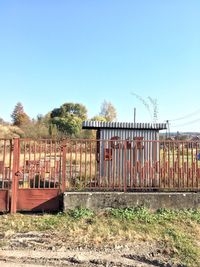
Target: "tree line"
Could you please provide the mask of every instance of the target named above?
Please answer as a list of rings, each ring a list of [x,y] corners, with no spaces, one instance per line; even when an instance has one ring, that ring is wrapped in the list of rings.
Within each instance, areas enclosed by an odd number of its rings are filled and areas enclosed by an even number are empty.
[[[85,138],[94,138],[95,132],[87,130],[82,130],[82,123],[84,120],[107,121],[115,121],[117,118],[117,113],[116,109],[111,102],[104,101],[100,107],[100,111],[97,115],[92,118],[88,118],[87,112],[87,108],[83,104],[75,103],[66,103],[62,104],[59,108],[55,108],[46,114],[44,115],[39,114],[36,119],[31,119],[25,111],[23,106],[21,102],[18,102],[15,106],[13,111],[11,115],[12,121],[12,125],[19,127],[22,133],[20,137],[37,138],[64,138],[68,137]],[[0,125],[9,125],[4,120],[0,118]]]

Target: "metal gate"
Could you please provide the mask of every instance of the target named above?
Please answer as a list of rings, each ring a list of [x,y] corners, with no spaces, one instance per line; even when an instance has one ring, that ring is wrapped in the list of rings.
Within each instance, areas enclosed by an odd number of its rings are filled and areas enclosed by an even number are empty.
[[[12,156],[12,140],[0,139],[0,210],[1,212],[8,211],[9,209],[9,204],[10,200],[9,193],[11,182],[10,184],[11,176]]]
[[[14,139],[13,144],[13,169],[11,207],[11,212],[14,213],[17,211],[55,211],[59,210],[60,203],[60,199],[62,175],[62,145],[59,141],[51,140]]]

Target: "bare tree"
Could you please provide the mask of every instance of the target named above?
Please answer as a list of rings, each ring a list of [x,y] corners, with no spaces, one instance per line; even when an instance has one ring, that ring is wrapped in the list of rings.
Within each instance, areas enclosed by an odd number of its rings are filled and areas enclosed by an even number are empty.
[[[116,109],[112,104],[111,102],[107,102],[105,99],[101,106],[101,109],[99,115],[105,118],[107,122],[108,121],[113,121],[117,119],[117,113]]]

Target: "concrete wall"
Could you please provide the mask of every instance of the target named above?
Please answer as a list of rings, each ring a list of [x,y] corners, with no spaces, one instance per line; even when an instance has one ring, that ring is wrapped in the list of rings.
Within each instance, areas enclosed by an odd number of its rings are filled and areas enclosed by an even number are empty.
[[[110,208],[118,208],[133,207],[144,206],[150,209],[155,210],[162,208],[177,209],[200,208],[200,192],[196,193],[192,192],[188,193],[153,193],[135,193],[101,192],[64,192],[64,211],[65,211],[79,207],[84,208],[95,210]]]

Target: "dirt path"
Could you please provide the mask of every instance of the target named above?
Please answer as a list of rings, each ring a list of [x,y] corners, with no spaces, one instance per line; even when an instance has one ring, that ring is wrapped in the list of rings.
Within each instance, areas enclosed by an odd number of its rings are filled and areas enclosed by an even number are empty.
[[[13,262],[4,262],[0,261],[0,266],[3,267],[42,267],[45,265],[38,265],[36,264],[37,265],[33,264],[24,264],[15,262],[11,263]],[[46,266],[48,266],[47,264]]]
[[[89,246],[90,244],[86,247],[77,246],[76,242],[69,241],[52,233],[35,232],[19,233],[14,233],[9,230],[6,234],[2,234],[0,254],[0,266],[4,267],[12,266],[10,267],[51,266],[63,266],[67,267],[71,266],[80,267],[128,267],[156,267],[154,266],[163,267],[168,267],[172,266],[176,267],[179,265],[170,265],[168,253],[159,243],[140,241],[113,246],[103,245],[95,247]]]
[[[89,267],[116,266],[131,267],[129,266],[142,267],[168,266],[155,261],[152,262],[145,259],[134,257],[134,254],[132,255],[130,250],[126,255],[128,251],[116,252],[112,251],[111,253],[84,250],[80,252],[76,250],[69,250],[65,252],[41,251],[21,250],[17,251],[7,250],[0,250],[0,266],[11,266],[15,267],[22,266],[26,267],[35,266],[66,266]]]

